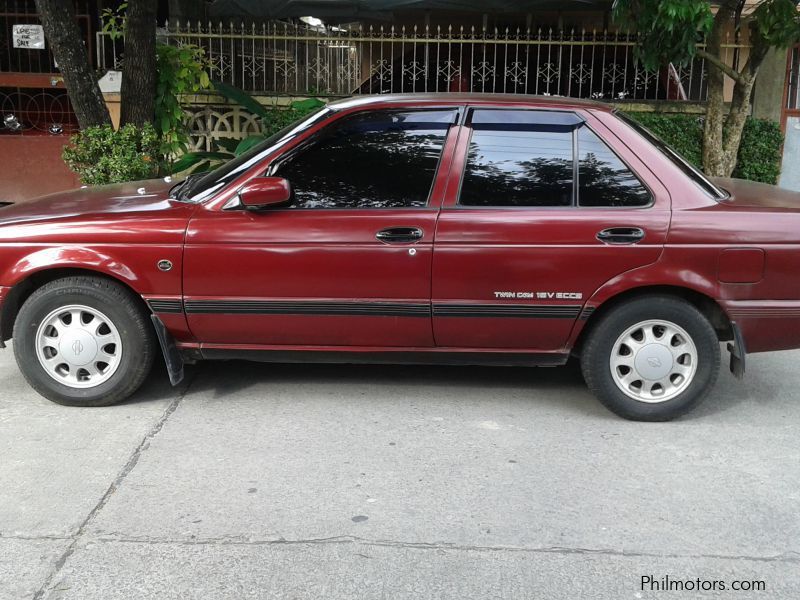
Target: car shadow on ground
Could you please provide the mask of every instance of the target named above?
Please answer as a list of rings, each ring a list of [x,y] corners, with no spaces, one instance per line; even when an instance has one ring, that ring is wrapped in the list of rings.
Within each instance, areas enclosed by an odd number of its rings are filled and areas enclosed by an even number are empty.
[[[465,396],[479,390],[478,398],[485,402],[501,401],[511,395],[559,407],[573,413],[613,416],[595,401],[586,388],[577,361],[570,361],[566,366],[550,368],[405,365],[263,363],[234,360],[204,362],[186,367],[186,379],[180,386],[188,386],[188,395],[203,394],[207,400],[222,401],[261,386],[267,394],[271,385],[281,386],[285,394],[287,385],[312,385],[331,390],[334,395],[342,388],[355,385],[394,388],[394,396],[423,399],[436,394],[437,390],[463,390]],[[132,398],[131,402],[145,401],[154,393],[166,394],[169,383],[161,369],[154,369],[158,371],[143,389]]]
[[[334,391],[340,386],[359,384],[400,387],[400,396],[407,389],[410,396],[422,398],[438,389],[463,389],[466,394],[478,389],[486,392],[485,401],[507,396],[498,392],[521,392],[531,401],[560,407],[563,411],[614,419],[618,418],[599,405],[585,386],[577,360],[572,359],[566,366],[550,368],[400,365],[264,363],[234,360],[210,361],[186,366],[186,380],[176,388],[171,387],[162,364],[158,364],[144,386],[128,401],[136,403],[161,400],[166,396],[181,394],[188,387],[189,394],[202,393],[214,400],[223,401],[258,386],[295,384],[329,386]],[[705,401],[681,420],[690,421],[733,411],[745,404],[754,404],[766,408],[780,396],[780,389],[772,371],[751,364],[744,381],[738,381],[728,372],[727,355],[723,354],[719,379]]]

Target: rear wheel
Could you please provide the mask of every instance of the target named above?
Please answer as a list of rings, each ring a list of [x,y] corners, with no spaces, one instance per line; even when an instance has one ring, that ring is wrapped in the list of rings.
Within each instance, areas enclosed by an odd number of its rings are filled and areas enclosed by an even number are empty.
[[[120,284],[100,277],[68,277],[51,282],[38,289],[29,297],[20,310],[14,326],[14,347],[17,364],[30,385],[43,396],[56,403],[73,406],[105,406],[121,401],[138,389],[150,371],[156,349],[153,328],[137,298]]]
[[[624,418],[646,421],[666,421],[686,413],[699,404],[715,382],[719,371],[720,355],[718,338],[712,326],[702,313],[693,306],[679,299],[661,296],[646,296],[619,305],[603,316],[589,334],[581,354],[581,366],[588,387],[606,407]]]

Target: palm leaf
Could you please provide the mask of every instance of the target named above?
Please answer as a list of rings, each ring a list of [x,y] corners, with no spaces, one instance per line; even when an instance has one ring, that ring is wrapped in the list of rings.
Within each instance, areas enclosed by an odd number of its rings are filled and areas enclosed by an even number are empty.
[[[264,119],[269,119],[269,114],[265,107],[258,102],[255,98],[243,91],[235,87],[219,81],[212,81],[214,89],[227,99],[239,104],[250,112]]]
[[[216,145],[223,150],[231,153],[235,153],[237,147],[241,142],[242,140],[235,138],[221,138],[216,140]]]
[[[186,170],[205,161],[227,161],[234,157],[230,153],[216,152],[191,152],[183,155],[171,165],[170,170],[173,173],[178,173]]]
[[[266,138],[262,135],[253,135],[241,140],[235,149],[233,153],[237,156],[242,154],[251,148],[260,143]]]
[[[319,108],[325,105],[326,103],[316,98],[309,98],[303,100],[295,101],[290,104],[290,108],[301,111],[308,112],[314,109]]]

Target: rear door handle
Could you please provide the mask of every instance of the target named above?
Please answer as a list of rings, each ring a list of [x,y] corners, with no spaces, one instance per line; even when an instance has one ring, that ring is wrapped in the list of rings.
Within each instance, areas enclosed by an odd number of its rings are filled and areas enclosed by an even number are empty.
[[[645,233],[643,229],[636,227],[616,227],[603,230],[597,233],[596,238],[603,243],[613,245],[634,244],[644,239]]]
[[[381,230],[377,232],[376,237],[379,241],[386,243],[412,243],[420,240],[423,236],[423,230],[416,227],[394,227]]]

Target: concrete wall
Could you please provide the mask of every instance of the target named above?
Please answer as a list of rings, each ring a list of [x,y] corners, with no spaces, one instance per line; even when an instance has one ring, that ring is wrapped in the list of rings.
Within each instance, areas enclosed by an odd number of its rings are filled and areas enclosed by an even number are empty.
[[[786,71],[787,49],[779,50],[771,49],[768,54],[759,72],[754,89],[753,102],[753,116],[778,122],[781,120]]]
[[[783,154],[782,169],[779,185],[784,188],[796,191],[800,191],[800,169],[797,168],[800,163],[800,117],[787,117],[785,132],[785,138]]]
[[[19,201],[58,191],[76,188],[80,185],[79,178],[66,167],[61,158],[62,149],[69,140],[68,136],[0,134],[0,201]]]

